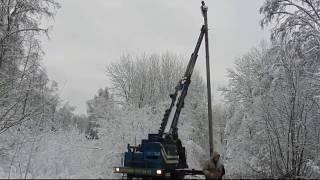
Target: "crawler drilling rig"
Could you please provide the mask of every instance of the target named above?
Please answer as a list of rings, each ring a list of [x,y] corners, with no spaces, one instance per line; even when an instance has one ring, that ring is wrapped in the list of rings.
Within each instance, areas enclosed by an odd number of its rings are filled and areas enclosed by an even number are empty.
[[[202,170],[188,169],[186,154],[186,150],[178,136],[178,123],[180,114],[184,106],[184,102],[187,95],[188,89],[191,82],[191,78],[197,59],[199,50],[204,37],[207,36],[208,32],[206,15],[207,11],[207,7],[203,1],[202,2],[201,9],[205,19],[205,23],[201,26],[200,34],[193,52],[191,55],[188,65],[182,79],[176,85],[174,93],[170,95],[171,103],[168,109],[166,109],[159,131],[155,134],[148,134],[148,139],[143,139],[140,145],[136,146],[132,146],[128,144],[127,149],[128,151],[124,153],[124,160],[123,167],[114,167],[113,169],[114,173],[120,173],[125,174],[128,179],[135,177],[136,178],[163,178],[165,177],[182,179],[186,175],[203,175]],[[208,57],[208,48],[206,48],[206,57]],[[168,131],[165,131],[167,127]]]

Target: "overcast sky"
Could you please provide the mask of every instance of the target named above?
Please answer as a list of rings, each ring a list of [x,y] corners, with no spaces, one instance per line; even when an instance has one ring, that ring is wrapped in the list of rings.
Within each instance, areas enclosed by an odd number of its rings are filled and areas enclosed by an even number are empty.
[[[61,8],[52,23],[53,27],[50,33],[50,40],[43,38],[43,49],[45,53],[43,62],[47,69],[50,79],[57,81],[60,87],[60,97],[71,105],[77,107],[76,113],[86,113],[85,102],[93,97],[99,88],[111,86],[105,74],[105,66],[120,59],[120,55],[127,53],[138,54],[143,52],[152,53],[160,53],[169,51],[184,55],[189,58],[194,48],[203,20],[200,9],[201,0],[60,0]],[[259,23],[261,17],[257,11],[264,0],[207,0],[208,10],[211,70],[214,89],[227,83],[226,68],[232,68],[234,60],[258,45],[261,41],[269,39],[269,30],[262,30]],[[205,67],[204,48],[201,48],[196,66],[204,74]],[[214,90],[214,98],[219,99],[219,94]]]

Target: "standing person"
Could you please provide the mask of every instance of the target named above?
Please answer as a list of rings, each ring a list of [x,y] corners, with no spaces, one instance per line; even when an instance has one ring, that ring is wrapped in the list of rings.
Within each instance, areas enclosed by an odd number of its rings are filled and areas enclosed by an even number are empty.
[[[206,179],[222,179],[222,177],[225,173],[224,165],[219,161],[220,157],[220,154],[216,152],[213,152],[213,154],[210,160],[206,161],[203,165],[203,172],[206,177]]]

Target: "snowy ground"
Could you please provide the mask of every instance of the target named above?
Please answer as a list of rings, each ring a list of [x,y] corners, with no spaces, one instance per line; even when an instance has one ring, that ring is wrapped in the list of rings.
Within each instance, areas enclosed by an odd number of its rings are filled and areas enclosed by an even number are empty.
[[[0,164],[0,178],[7,178],[10,170],[10,178],[24,178],[26,170],[28,165],[26,160],[31,156],[27,178],[119,178],[120,176],[112,173],[112,167],[121,165],[122,157],[122,153],[126,151],[127,143],[135,144],[139,144],[142,138],[146,138],[149,132],[155,133],[158,130],[164,110],[165,104],[159,108],[152,107],[140,109],[122,111],[119,116],[115,116],[102,124],[100,132],[100,139],[96,140],[87,140],[83,134],[79,134],[76,130],[51,132],[44,134],[37,142],[33,144],[33,152],[29,151],[27,147],[30,148],[31,144],[25,144],[25,149],[19,151],[18,155],[16,155],[10,169],[10,160]],[[187,150],[187,155],[189,168],[200,169],[200,160],[204,158],[206,154],[202,147],[191,138],[192,127],[189,119],[184,119],[184,123],[180,127],[180,137]],[[190,117],[187,114],[181,118]]]

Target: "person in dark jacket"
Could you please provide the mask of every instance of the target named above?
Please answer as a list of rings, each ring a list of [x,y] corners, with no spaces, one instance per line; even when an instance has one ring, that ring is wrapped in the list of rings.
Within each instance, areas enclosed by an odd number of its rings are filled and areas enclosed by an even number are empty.
[[[206,177],[206,179],[222,179],[222,178],[225,173],[225,169],[223,164],[219,161],[220,157],[220,154],[216,152],[214,152],[211,158],[203,164],[203,172]]]

